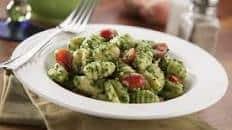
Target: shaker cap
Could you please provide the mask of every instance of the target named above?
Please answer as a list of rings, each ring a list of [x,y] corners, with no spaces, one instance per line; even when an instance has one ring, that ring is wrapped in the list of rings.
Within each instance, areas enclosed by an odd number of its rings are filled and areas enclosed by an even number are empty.
[[[193,3],[197,6],[209,7],[213,7],[217,6],[219,0],[192,0]]]

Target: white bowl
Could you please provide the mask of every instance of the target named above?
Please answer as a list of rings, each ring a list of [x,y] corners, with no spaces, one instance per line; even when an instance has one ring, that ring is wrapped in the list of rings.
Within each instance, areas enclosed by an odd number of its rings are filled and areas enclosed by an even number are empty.
[[[172,36],[163,33],[141,28],[118,25],[106,25],[103,24],[99,25],[88,25],[86,35],[90,33],[96,32],[104,28],[111,27],[123,33],[129,33],[134,37],[138,39],[144,39],[158,41],[165,41],[168,45],[173,54],[181,58],[187,67],[189,75],[188,84],[189,88],[184,95],[164,102],[147,104],[123,104],[107,102],[93,99],[74,93],[60,86],[51,80],[47,75],[48,66],[54,62],[54,58],[51,54],[55,49],[66,45],[71,36],[66,34],[63,34],[57,37],[53,40],[54,44],[48,48],[29,62],[14,72],[17,78],[29,89],[49,101],[74,111],[81,112],[86,114],[109,118],[128,119],[138,120],[147,119],[158,119],[182,116],[184,115],[193,113],[199,111],[208,107],[220,100],[226,92],[228,84],[228,79],[225,71],[220,63],[212,56],[200,48],[188,42]],[[37,34],[29,38],[20,44],[15,50],[13,54],[13,57],[25,52],[42,41],[54,31],[54,28]]]

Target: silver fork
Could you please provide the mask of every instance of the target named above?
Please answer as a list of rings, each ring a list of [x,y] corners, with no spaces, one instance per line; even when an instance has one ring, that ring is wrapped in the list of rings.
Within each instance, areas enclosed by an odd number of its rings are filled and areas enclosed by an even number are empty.
[[[4,68],[14,70],[18,68],[26,63],[33,58],[34,55],[39,53],[40,52],[44,49],[51,44],[51,40],[60,33],[66,32],[67,33],[73,33],[77,34],[83,31],[87,24],[96,5],[98,1],[99,0],[81,0],[78,7],[75,8],[72,12],[62,23],[57,26],[56,25],[56,29],[53,34],[50,35],[47,39],[43,41],[38,45],[33,48],[29,51],[24,54],[18,56],[14,58],[12,58],[4,62],[0,63],[0,68]]]

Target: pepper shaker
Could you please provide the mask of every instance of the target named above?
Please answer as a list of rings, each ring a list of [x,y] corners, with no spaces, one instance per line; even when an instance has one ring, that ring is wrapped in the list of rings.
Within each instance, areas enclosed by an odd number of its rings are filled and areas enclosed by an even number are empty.
[[[192,0],[193,6],[190,12],[184,13],[181,18],[178,34],[178,36],[182,38],[198,45],[199,46],[212,54],[214,54],[216,50],[216,45],[218,34],[218,32],[220,28],[220,24],[218,19],[216,15],[216,9],[218,1],[219,0]]]

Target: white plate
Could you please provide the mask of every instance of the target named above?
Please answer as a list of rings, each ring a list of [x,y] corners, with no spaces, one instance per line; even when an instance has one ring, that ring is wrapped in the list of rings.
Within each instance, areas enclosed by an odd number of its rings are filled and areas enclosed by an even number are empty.
[[[43,97],[49,101],[70,109],[75,111],[97,116],[109,118],[128,119],[140,120],[145,119],[158,119],[182,116],[184,115],[193,113],[199,111],[208,107],[220,100],[226,92],[228,84],[228,79],[225,71],[220,63],[213,57],[203,50],[185,41],[175,37],[162,33],[146,29],[135,27],[116,25],[89,25],[86,30],[91,33],[96,32],[107,27],[112,27],[123,33],[129,33],[137,39],[143,39],[159,41],[165,41],[172,52],[183,60],[188,69],[189,75],[189,88],[185,94],[177,98],[167,101],[159,103],[143,104],[121,104],[101,101],[82,96],[65,89],[53,82],[47,75],[47,68],[54,60],[52,53],[55,49],[65,45],[70,36],[66,35],[61,35],[54,40],[53,46],[47,49],[40,55],[29,63],[25,65],[21,68],[15,71],[16,77],[27,87],[32,91]],[[44,39],[52,33],[55,29],[51,29],[37,34],[29,38],[20,44],[13,53],[14,56],[25,52],[35,45],[40,43]]]

